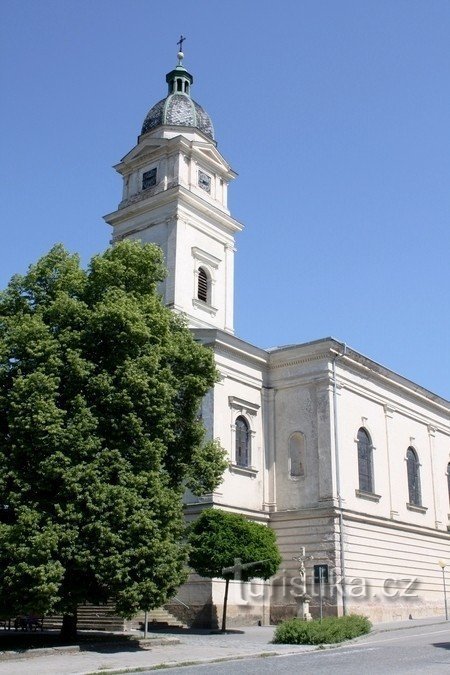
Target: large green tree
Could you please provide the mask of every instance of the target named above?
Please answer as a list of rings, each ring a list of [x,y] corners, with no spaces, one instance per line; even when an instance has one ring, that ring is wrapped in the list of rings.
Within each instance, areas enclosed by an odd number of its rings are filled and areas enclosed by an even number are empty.
[[[264,525],[247,520],[244,516],[217,509],[207,509],[189,526],[189,541],[191,549],[189,561],[193,569],[201,576],[222,578],[226,580],[225,587],[221,630],[226,631],[227,600],[230,580],[235,579],[247,581],[253,578],[267,579],[275,574],[282,560],[278,548],[274,531]]]
[[[113,600],[119,613],[128,617],[140,609],[150,609],[163,603],[185,579],[187,554],[182,511],[182,491],[187,487],[198,493],[211,491],[220,481],[224,466],[223,453],[215,443],[207,442],[197,415],[202,398],[217,378],[211,351],[196,344],[182,319],[163,306],[156,287],[166,276],[160,250],[152,245],[126,241],[93,258],[87,270],[82,269],[78,258],[57,245],[22,276],[14,276],[0,298],[0,613],[12,616],[19,612],[60,612],[64,615],[63,630],[72,636],[76,630],[76,608],[79,603]]]

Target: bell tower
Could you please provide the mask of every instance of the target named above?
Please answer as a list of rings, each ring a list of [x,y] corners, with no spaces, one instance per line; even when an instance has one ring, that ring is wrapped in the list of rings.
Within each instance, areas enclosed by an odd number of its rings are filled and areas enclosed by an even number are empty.
[[[233,311],[235,234],[244,227],[231,216],[227,206],[227,191],[229,182],[237,176],[217,149],[212,122],[205,110],[191,98],[192,76],[183,65],[184,54],[179,51],[177,66],[165,76],[168,87],[167,96],[152,107],[145,118],[136,146],[114,167],[123,178],[123,194],[117,210],[103,217],[112,228],[112,242],[130,237],[157,244],[163,251],[168,274],[160,289],[166,306],[187,316],[189,326],[196,328],[217,328],[233,334]]]

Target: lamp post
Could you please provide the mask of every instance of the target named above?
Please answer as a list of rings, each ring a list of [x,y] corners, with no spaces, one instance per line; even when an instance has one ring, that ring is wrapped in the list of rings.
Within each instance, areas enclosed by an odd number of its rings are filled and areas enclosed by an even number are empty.
[[[448,610],[446,592],[445,572],[445,568],[448,564],[441,560],[439,560],[438,563],[442,570],[443,588],[444,595],[445,617],[446,621],[448,621]]]

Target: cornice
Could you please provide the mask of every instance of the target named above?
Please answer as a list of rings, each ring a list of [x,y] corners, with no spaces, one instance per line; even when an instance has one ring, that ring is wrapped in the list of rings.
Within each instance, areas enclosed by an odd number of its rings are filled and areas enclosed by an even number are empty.
[[[179,134],[170,138],[154,136],[155,137],[140,136],[136,145],[114,167],[117,172],[123,175],[136,168],[150,157],[162,157],[177,153],[182,153],[195,160],[201,159],[203,164],[208,164],[215,172],[224,177],[229,181],[235,179],[237,174],[217,149],[215,142],[208,140],[189,139]]]
[[[316,506],[318,507],[313,507],[301,509],[280,511],[272,512],[270,515],[270,520],[274,522],[292,521],[299,520],[319,519],[330,518],[334,519],[337,515],[336,508],[328,506]]]
[[[234,357],[239,356],[245,360],[252,361],[265,368],[267,364],[268,355],[266,351],[219,329],[194,329],[194,336],[204,344],[211,347],[218,353]]]
[[[384,413],[388,419],[393,419],[396,414],[410,419],[428,427],[432,426],[437,431],[446,435],[450,435],[450,429],[446,427],[436,419],[430,420],[429,415],[425,413],[425,407],[422,401],[418,403],[412,399],[411,403],[421,409],[415,410],[407,406],[399,400],[395,400],[392,395],[379,394],[370,387],[355,383],[347,378],[344,383],[344,378],[340,375],[339,382],[341,389],[348,391],[366,399],[383,407]],[[442,413],[434,412],[434,415],[442,415]]]
[[[337,376],[343,388],[387,407],[389,417],[397,413],[431,426],[437,426],[442,433],[450,434],[450,427],[446,428],[442,421],[439,425],[436,420],[431,418],[425,413],[425,408],[430,413],[448,418],[450,408],[421,394],[415,389],[411,389],[405,385],[354,360],[344,358],[346,363],[340,363]],[[352,371],[362,376],[367,384],[356,382],[351,378]],[[379,386],[383,388],[383,395],[374,391],[374,386]],[[420,406],[422,411],[412,409],[409,404]],[[397,395],[400,400],[395,399]]]
[[[450,409],[450,404],[446,401],[392,371],[374,362],[353,350],[349,349],[346,355],[341,356],[338,363],[338,379],[342,387],[350,391],[354,391],[382,405],[387,405],[392,409],[431,425],[436,426],[436,420],[430,419],[429,415],[448,416]],[[292,357],[277,361],[281,351],[285,351],[301,349],[304,345],[294,345],[269,351],[269,360],[268,371],[274,373],[282,370],[301,366],[325,359],[331,362],[334,355],[333,346],[337,343],[332,339],[328,339],[324,347],[318,351],[308,353],[303,356],[298,354]],[[363,377],[367,384],[357,383],[352,379],[352,373]],[[443,433],[450,433],[442,419],[439,428]],[[377,385],[383,388],[385,395],[379,394],[373,390]],[[422,412],[413,410],[408,404],[415,405],[421,408]],[[402,399],[405,403],[396,400],[396,396]]]
[[[103,216],[104,220],[112,226],[116,227],[130,219],[166,206],[173,203],[178,217],[186,221],[192,226],[210,232],[212,228],[223,233],[223,236],[233,237],[235,233],[242,231],[243,225],[221,210],[204,200],[199,196],[195,195],[178,183],[172,184],[166,189],[158,190],[153,194],[148,194],[148,191],[144,191],[129,199],[124,207]],[[196,220],[204,219],[206,224],[202,227]]]
[[[262,359],[250,353],[240,349],[235,348],[228,346],[224,346],[219,343],[215,343],[214,348],[214,352],[218,355],[228,357],[235,360],[237,356],[248,363],[257,364],[259,369],[266,368],[266,362]]]
[[[171,189],[178,185],[176,180],[168,182],[166,186],[162,180],[158,185],[148,188],[137,193],[123,200],[119,204],[118,209],[119,211],[127,207],[137,203],[155,196],[156,195]]]
[[[226,213],[207,201],[203,199],[198,195],[193,193],[182,185],[178,185],[178,195],[181,202],[186,204],[191,208],[198,210],[198,212],[207,216],[207,219],[217,224],[218,222],[225,229],[233,233],[239,232],[244,228],[243,224],[236,220]]]
[[[366,525],[376,525],[390,529],[403,531],[415,535],[419,534],[447,540],[450,545],[450,533],[445,530],[437,530],[433,528],[403,521],[391,519],[384,517],[357,511],[343,509],[344,520],[356,522],[360,522]],[[336,511],[336,518],[340,514]]]
[[[329,349],[327,349],[319,353],[307,355],[307,356],[292,358],[294,359],[287,359],[283,361],[276,363],[272,363],[272,356],[273,352],[269,352],[269,370],[279,370],[283,368],[287,368],[298,365],[302,365],[308,363],[325,359],[330,359],[331,355]]]

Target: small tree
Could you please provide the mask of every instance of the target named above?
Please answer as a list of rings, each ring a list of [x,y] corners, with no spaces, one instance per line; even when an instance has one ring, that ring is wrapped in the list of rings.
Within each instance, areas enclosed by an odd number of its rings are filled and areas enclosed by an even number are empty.
[[[220,482],[224,467],[223,453],[215,442],[206,443],[198,412],[201,399],[214,384],[216,374],[212,352],[195,343],[183,320],[164,307],[156,288],[165,275],[161,251],[155,246],[126,240],[93,259],[87,270],[81,269],[78,258],[57,245],[23,276],[15,276],[0,297],[0,614],[62,612],[66,637],[75,637],[77,606],[85,601],[96,603],[111,599],[122,616],[131,616],[140,609],[151,609],[166,601],[186,578],[187,549],[181,497],[186,486],[198,493],[209,492]]]
[[[229,582],[238,572],[240,580],[247,581],[253,578],[267,579],[276,573],[282,559],[276,543],[275,533],[268,527],[248,520],[243,516],[216,509],[209,509],[204,511],[189,528],[189,543],[191,547],[189,562],[198,574],[205,577],[216,577],[225,579],[225,587],[221,630],[226,631],[226,618]],[[240,564],[235,568],[237,558]]]

